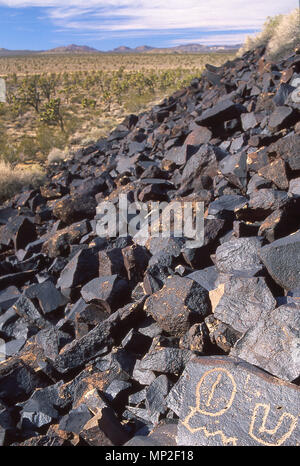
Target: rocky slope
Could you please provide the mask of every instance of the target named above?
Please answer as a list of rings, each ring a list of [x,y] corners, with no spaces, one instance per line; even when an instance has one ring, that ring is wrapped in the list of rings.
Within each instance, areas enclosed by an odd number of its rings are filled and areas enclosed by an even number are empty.
[[[218,68],[209,66],[201,78],[144,114],[130,116],[106,139],[78,152],[72,161],[53,168],[46,185],[39,190],[26,190],[0,209],[0,329],[2,360],[0,367],[0,443],[20,445],[296,445],[299,440],[300,306],[300,150],[299,102],[293,84],[300,75],[300,55],[295,54],[280,63],[267,63],[260,48]],[[182,201],[205,202],[204,244],[188,249],[185,238],[151,238],[144,242],[137,237],[100,238],[97,233],[96,207],[106,199],[116,204],[121,193],[130,201]]]

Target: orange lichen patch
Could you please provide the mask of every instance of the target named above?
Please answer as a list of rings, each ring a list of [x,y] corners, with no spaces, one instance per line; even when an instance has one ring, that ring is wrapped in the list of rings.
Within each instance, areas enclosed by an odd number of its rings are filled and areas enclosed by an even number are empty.
[[[55,257],[59,252],[59,243],[64,241],[70,244],[76,244],[80,239],[85,232],[85,225],[79,222],[73,224],[70,226],[58,231],[53,235],[43,244],[42,251],[47,254],[51,257]]]
[[[176,166],[176,165],[173,161],[165,159],[163,159],[161,165],[162,170],[169,171],[174,170]]]
[[[283,71],[282,70],[281,76],[280,83],[287,83],[292,78],[293,74],[294,73],[293,68],[290,68]]]
[[[56,435],[59,437],[60,437],[65,440],[71,440],[74,436],[74,434],[64,431],[59,429],[59,424],[53,424],[49,427],[48,431],[48,435]]]
[[[124,186],[120,186],[119,188],[114,190],[109,196],[104,199],[112,201],[117,198],[118,198],[120,194],[127,194],[131,191],[135,190],[136,188],[137,187],[133,184],[135,183],[129,183]]]
[[[247,157],[247,164],[250,165],[256,162],[260,157],[261,152],[265,149],[265,146],[262,147],[257,150],[257,151],[249,153]]]
[[[258,175],[259,175],[269,180],[274,182],[280,189],[288,189],[289,184],[286,172],[285,162],[281,159],[276,159],[270,163],[266,166],[258,170]]]
[[[109,377],[109,371],[97,373],[88,376],[79,382],[77,388],[77,392],[81,393],[81,396],[77,400],[73,407],[75,409],[81,404],[86,402],[91,396],[91,392],[96,389],[103,392],[110,382],[111,381]]]

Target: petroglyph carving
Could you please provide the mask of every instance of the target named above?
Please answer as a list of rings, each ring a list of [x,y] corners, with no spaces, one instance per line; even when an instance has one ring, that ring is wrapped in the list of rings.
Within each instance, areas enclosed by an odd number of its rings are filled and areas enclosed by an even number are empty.
[[[259,403],[255,406],[252,416],[250,426],[249,435],[258,442],[263,445],[270,446],[280,446],[290,437],[297,424],[297,418],[288,412],[283,412],[280,417],[276,425],[273,429],[268,429],[266,426],[271,405]]]
[[[203,431],[206,437],[220,436],[223,445],[237,445],[237,437],[227,437],[223,431],[219,429],[215,431],[210,432],[206,426],[193,427],[192,425],[193,421],[196,421],[199,414],[212,417],[217,417],[222,416],[225,412],[229,410],[233,403],[237,388],[235,380],[228,370],[221,368],[216,368],[206,372],[201,378],[196,387],[196,403],[195,407],[190,407],[190,412],[184,420],[183,425],[192,433]]]

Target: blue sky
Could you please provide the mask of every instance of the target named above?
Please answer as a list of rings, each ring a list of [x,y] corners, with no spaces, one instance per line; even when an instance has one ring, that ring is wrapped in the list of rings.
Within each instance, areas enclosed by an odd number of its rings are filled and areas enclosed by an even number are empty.
[[[42,50],[72,43],[91,46],[101,50],[109,50],[120,45],[134,46],[145,45],[167,47],[186,43],[217,44],[231,44],[242,43],[247,35],[258,32],[267,16],[289,12],[298,6],[298,0],[227,0],[62,0],[0,0],[0,48]]]

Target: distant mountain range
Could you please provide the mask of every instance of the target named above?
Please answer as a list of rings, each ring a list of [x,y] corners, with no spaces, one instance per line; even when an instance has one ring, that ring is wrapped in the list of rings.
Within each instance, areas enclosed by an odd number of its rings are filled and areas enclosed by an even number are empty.
[[[72,44],[71,45],[58,47],[48,50],[33,51],[29,50],[9,50],[4,48],[0,48],[0,56],[32,55],[35,54],[69,54],[114,53],[124,54],[135,53],[170,53],[174,54],[191,53],[200,53],[223,52],[238,50],[242,44],[228,45],[216,45],[208,46],[200,44],[189,44],[166,48],[156,48],[145,45],[132,48],[125,46],[120,46],[110,51],[104,52],[91,47]]]

